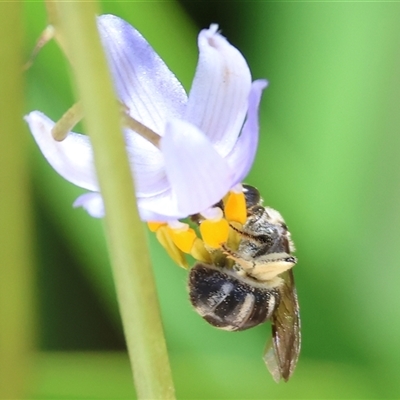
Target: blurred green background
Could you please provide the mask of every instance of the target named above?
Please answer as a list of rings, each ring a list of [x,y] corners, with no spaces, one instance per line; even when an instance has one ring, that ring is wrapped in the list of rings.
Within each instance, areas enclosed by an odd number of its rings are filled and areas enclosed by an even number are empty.
[[[270,82],[261,105],[261,137],[256,162],[246,182],[259,188],[267,204],[279,210],[292,230],[299,260],[295,273],[301,309],[303,346],[297,370],[289,383],[275,385],[260,358],[270,330],[268,324],[243,333],[221,332],[209,326],[190,308],[186,288],[187,272],[176,267],[153,237],[149,237],[164,325],[178,399],[359,398],[400,398],[400,267],[396,257],[400,234],[400,173],[399,168],[400,136],[400,4],[355,2],[193,2],[177,2],[102,2],[102,11],[123,17],[140,30],[189,90],[197,59],[196,37],[200,29],[219,22],[222,32],[246,57],[254,78],[267,78]],[[29,151],[29,167],[35,255],[34,284],[39,354],[35,359],[29,399],[84,399],[131,398],[134,394],[114,292],[101,221],[90,218],[82,209],[73,210],[71,204],[81,191],[61,178],[48,166],[25,128]],[[26,113],[37,108],[56,120],[74,103],[66,59],[53,41],[41,51],[34,64],[26,73]],[[24,52],[26,59],[47,22],[44,3],[25,2]]]

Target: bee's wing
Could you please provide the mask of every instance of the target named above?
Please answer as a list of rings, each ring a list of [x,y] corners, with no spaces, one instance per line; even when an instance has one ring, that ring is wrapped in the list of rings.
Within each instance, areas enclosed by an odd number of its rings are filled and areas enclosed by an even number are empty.
[[[278,382],[283,378],[286,382],[290,378],[296,366],[300,350],[301,342],[299,307],[292,269],[288,270],[281,275],[284,280],[281,290],[281,300],[277,309],[274,313],[271,319],[272,331],[272,337],[267,344],[263,358],[267,366],[275,381]]]

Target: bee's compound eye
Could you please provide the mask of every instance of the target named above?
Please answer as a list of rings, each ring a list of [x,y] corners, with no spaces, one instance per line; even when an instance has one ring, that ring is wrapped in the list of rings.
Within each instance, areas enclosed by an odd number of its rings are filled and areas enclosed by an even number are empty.
[[[232,270],[223,269],[212,265],[202,264],[198,263],[192,268],[189,274],[189,283],[190,301],[197,312],[209,323],[218,328],[231,331],[245,330],[258,325],[269,319],[279,303],[280,296],[278,289],[267,289],[255,283],[253,284],[250,279],[244,280]]]
[[[248,185],[244,184],[243,187],[243,192],[245,196],[246,202],[246,206],[248,209],[257,205],[260,204],[261,200],[260,192],[255,187]]]

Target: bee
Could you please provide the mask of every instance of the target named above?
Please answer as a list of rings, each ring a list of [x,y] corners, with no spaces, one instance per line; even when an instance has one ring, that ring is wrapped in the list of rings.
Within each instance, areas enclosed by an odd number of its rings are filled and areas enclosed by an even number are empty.
[[[298,260],[291,254],[295,251],[290,233],[280,213],[269,207],[264,207],[258,189],[244,184],[248,217],[241,231],[234,227],[241,238],[238,248],[235,252],[225,244],[222,248],[223,257],[218,259],[214,264],[197,263],[189,272],[189,297],[194,308],[202,318],[215,327],[229,331],[242,331],[271,320],[272,336],[266,346],[263,358],[274,380],[278,382],[282,379],[287,382],[293,373],[297,363],[301,344],[300,321],[299,307],[292,269]]]

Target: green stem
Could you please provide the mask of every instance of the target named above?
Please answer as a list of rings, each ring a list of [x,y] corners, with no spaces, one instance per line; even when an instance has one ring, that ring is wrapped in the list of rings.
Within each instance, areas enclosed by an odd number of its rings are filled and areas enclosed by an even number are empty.
[[[144,228],[138,214],[132,178],[120,125],[120,117],[104,56],[98,36],[94,15],[98,13],[95,2],[56,2],[57,16],[59,25],[73,65],[75,78],[85,117],[84,122],[92,141],[97,172],[106,210],[106,224],[109,249],[122,319],[138,397],[142,399],[174,399],[174,390],[162,327],[154,280],[148,252]]]
[[[1,125],[0,170],[1,203],[0,212],[0,389],[0,399],[26,398],[27,381],[34,338],[33,319],[33,278],[31,240],[31,218],[30,213],[29,178],[26,149],[28,135],[22,119],[23,112],[22,51],[22,2],[0,2],[0,121]]]

